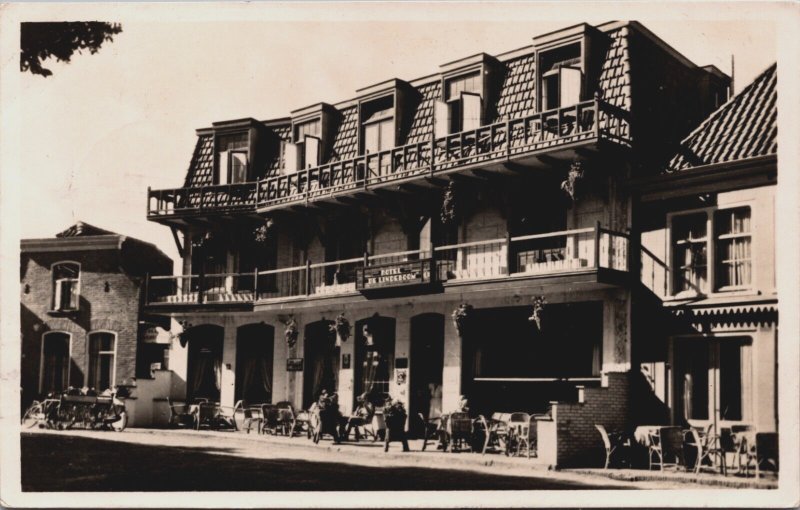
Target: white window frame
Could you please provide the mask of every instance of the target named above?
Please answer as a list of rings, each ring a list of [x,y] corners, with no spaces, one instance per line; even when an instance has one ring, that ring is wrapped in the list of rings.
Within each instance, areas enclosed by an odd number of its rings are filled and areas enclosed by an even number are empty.
[[[758,288],[757,281],[758,256],[756,248],[756,238],[755,233],[758,229],[755,203],[751,200],[746,201],[733,202],[722,205],[667,213],[666,230],[666,259],[669,269],[669,273],[667,277],[668,293],[667,300],[678,300],[700,295],[712,297],[721,295],[742,294],[749,294]],[[717,240],[714,218],[717,212],[748,207],[750,211],[750,225],[751,253],[750,257],[751,271],[750,283],[743,286],[717,288],[716,268],[717,264],[716,244]],[[706,213],[707,273],[707,289],[704,293],[689,290],[676,293],[675,278],[676,268],[674,264],[673,229],[673,219],[677,217]]]
[[[712,423],[716,423],[717,428],[728,427],[735,424],[752,423],[755,418],[756,376],[756,371],[758,352],[756,348],[757,330],[752,328],[745,328],[722,332],[716,332],[712,334],[684,334],[670,337],[668,343],[668,387],[668,394],[665,399],[670,410],[670,419],[673,420],[679,410],[675,408],[676,404],[676,396],[680,389],[679,382],[676,378],[676,344],[684,342],[701,342],[705,345],[709,355],[708,378],[709,383],[714,385],[713,395],[708,388],[708,419],[692,419],[689,424],[705,427]],[[735,341],[739,339],[749,339],[749,342],[743,342],[744,346],[750,348],[742,353],[748,362],[742,375],[743,379],[742,398],[742,420],[729,420],[717,419],[718,411],[717,407],[721,399],[720,388],[720,368],[719,364],[720,344],[727,341]]]
[[[48,335],[59,334],[66,335],[68,338],[68,352],[67,375],[66,377],[67,381],[67,388],[70,385],[72,352],[73,336],[71,332],[60,330],[45,331],[41,336],[40,345],[40,359],[39,370],[38,393],[41,395],[43,391],[44,361],[44,350],[45,340]]]
[[[82,267],[79,262],[71,260],[62,260],[53,263],[50,267],[51,279],[51,306],[50,310],[54,312],[74,312],[80,310],[81,282]],[[56,279],[54,273],[54,269],[57,265],[70,264],[77,265],[78,269],[78,275],[75,293],[77,302],[75,308],[60,309],[61,295],[59,282],[63,281],[64,279]],[[72,279],[66,279],[67,280],[74,280]]]
[[[86,334],[86,368],[86,386],[94,382],[89,380],[92,352],[91,348],[92,336],[98,334],[109,334],[113,336],[114,340],[114,347],[113,351],[99,351],[97,355],[106,355],[110,352],[113,357],[111,380],[112,389],[116,382],[117,361],[118,341],[119,336],[117,332],[109,330],[93,330]],[[98,391],[104,391],[106,388],[94,388]]]

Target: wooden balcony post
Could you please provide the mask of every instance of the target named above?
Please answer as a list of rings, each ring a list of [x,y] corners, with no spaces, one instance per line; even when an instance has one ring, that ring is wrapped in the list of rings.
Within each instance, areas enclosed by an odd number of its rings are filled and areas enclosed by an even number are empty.
[[[435,134],[431,132],[430,145],[430,154],[429,158],[430,160],[430,176],[432,177],[434,174],[435,151]]]
[[[506,247],[507,253],[506,253],[507,275],[510,275],[512,272],[512,264],[513,260],[511,246],[511,234],[510,230],[506,230]]]
[[[601,225],[599,220],[598,220],[595,227],[594,250],[594,268],[599,270],[600,252],[600,231]]]
[[[305,276],[306,294],[308,297],[311,293],[311,261],[308,257],[306,260],[306,270],[305,268],[306,274]]]
[[[599,138],[600,113],[600,109],[599,105],[600,105],[599,99],[595,99],[593,107],[594,109],[594,116],[593,114],[594,122],[594,137]]]
[[[258,268],[255,268],[254,270],[253,301],[256,301],[258,298]]]
[[[511,151],[510,153],[511,145],[511,136],[510,119],[507,119],[506,122],[505,126],[506,146],[506,157],[510,159]]]

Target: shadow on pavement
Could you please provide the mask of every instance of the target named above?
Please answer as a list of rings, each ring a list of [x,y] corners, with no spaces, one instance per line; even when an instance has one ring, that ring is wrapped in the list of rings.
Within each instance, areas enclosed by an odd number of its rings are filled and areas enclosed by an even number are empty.
[[[466,490],[599,489],[612,487],[544,478],[491,475],[465,471],[410,467],[374,467],[328,462],[317,462],[285,458],[255,459],[231,455],[232,449],[215,446],[201,447],[177,447],[146,445],[53,434],[23,434],[21,441],[22,464],[21,477],[23,491],[305,491],[428,490]]]

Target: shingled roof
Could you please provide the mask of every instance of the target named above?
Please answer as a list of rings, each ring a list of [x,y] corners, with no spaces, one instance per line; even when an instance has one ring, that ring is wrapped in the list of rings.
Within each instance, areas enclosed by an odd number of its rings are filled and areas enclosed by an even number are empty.
[[[699,166],[740,160],[777,153],[777,115],[776,98],[777,65],[773,64],[763,72],[748,86],[705,120],[686,138],[681,142],[679,150],[668,163],[665,173],[674,172]]]
[[[66,237],[83,237],[88,236],[111,235],[120,235],[115,233],[89,224],[81,221],[79,221],[55,236],[59,238]]]

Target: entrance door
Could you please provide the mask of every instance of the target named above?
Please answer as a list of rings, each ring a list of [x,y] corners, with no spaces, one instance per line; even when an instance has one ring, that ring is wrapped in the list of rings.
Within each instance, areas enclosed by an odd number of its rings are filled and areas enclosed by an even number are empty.
[[[253,324],[239,327],[237,331],[237,351],[235,401],[242,400],[248,405],[267,403],[272,403],[273,348],[274,344],[274,328],[265,324]]]
[[[427,419],[440,416],[442,411],[442,395],[444,344],[444,317],[440,314],[423,314],[412,318],[411,323],[410,382],[410,403],[409,416],[416,417],[419,412]],[[417,420],[413,419],[408,422],[412,434],[419,434],[421,430],[421,423]]]
[[[303,407],[306,409],[319,398],[320,393],[324,390],[331,394],[338,391],[339,359],[340,348],[336,346],[335,334],[330,329],[331,321],[318,321],[307,325],[304,338],[304,380]]]
[[[752,386],[752,339],[748,337],[720,337],[718,338],[690,338],[676,339],[673,344],[673,411],[676,423],[706,427],[711,423],[718,429],[752,420],[751,406]]]
[[[395,319],[376,316],[356,322],[355,337],[355,362],[354,369],[355,385],[354,398],[368,392],[372,402],[376,405],[383,405],[385,398],[389,391],[390,383],[393,374],[395,350]]]
[[[195,327],[183,334],[189,334],[189,349],[187,391],[187,400],[191,401],[195,399],[202,398],[219,403],[220,397],[223,336],[223,327],[209,325]]]

